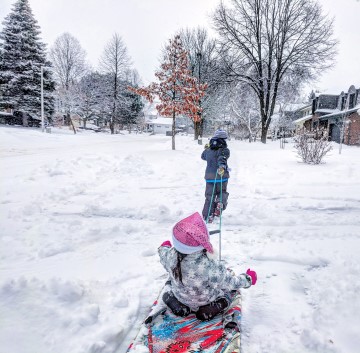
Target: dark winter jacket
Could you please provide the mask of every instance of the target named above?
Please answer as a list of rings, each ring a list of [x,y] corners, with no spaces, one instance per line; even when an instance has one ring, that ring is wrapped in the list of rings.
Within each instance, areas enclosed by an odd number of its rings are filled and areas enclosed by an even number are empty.
[[[219,167],[222,167],[226,170],[222,178],[227,179],[230,177],[227,162],[227,160],[230,156],[230,151],[227,147],[226,141],[224,139],[220,139],[212,138],[210,141],[210,147],[206,149],[202,152],[201,158],[207,162],[207,166],[205,172],[205,179],[208,181],[214,181],[215,179],[220,180],[219,174],[216,179],[216,172]]]
[[[231,291],[240,288],[247,288],[251,286],[251,278],[245,274],[241,274],[237,276],[231,271],[226,268],[223,264],[211,259],[206,251],[201,250],[187,256],[181,261],[182,283],[174,277],[172,270],[177,265],[177,252],[175,248],[162,246],[158,249],[160,261],[170,276],[171,282],[171,289],[178,300],[196,312],[199,306],[205,305],[213,301],[217,298]]]

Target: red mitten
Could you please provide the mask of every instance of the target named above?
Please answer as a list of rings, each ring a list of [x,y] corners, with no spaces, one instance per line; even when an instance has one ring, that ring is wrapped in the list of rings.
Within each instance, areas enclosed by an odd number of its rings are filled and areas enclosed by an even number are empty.
[[[165,241],[159,246],[172,247],[172,245],[170,241],[168,240]]]
[[[250,276],[251,278],[252,285],[255,285],[257,281],[257,276],[256,272],[250,269],[249,268],[246,272],[246,274]]]

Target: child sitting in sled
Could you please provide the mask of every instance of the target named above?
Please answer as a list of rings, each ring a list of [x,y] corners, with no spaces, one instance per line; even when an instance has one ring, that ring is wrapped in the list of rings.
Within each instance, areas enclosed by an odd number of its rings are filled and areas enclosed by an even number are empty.
[[[185,317],[194,312],[198,320],[205,321],[210,320],[216,315],[225,312],[231,304],[230,291],[242,288],[248,288],[256,283],[257,277],[256,272],[248,269],[246,273],[237,276],[222,264],[213,259],[208,255],[213,253],[213,248],[210,242],[208,229],[201,215],[197,212],[175,224],[172,235],[173,247],[169,240],[162,243],[158,250],[161,262],[169,275],[169,290],[164,293],[162,299],[175,315]]]

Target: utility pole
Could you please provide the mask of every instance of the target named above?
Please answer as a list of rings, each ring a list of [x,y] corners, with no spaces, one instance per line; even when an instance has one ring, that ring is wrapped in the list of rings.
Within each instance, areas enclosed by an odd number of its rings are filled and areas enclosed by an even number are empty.
[[[43,72],[44,66],[41,66],[41,120],[42,132],[44,132],[44,100],[43,83]]]

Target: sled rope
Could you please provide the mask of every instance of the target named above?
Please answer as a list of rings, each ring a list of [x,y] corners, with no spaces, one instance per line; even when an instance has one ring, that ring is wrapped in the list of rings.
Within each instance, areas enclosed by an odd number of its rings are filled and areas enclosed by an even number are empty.
[[[208,224],[208,221],[210,216],[210,212],[211,210],[214,197],[216,185],[217,177],[217,173],[216,173],[214,182],[214,186],[213,187],[211,199],[208,211],[207,219],[206,220],[206,224]]]
[[[222,211],[223,205],[222,207],[223,194],[222,190],[223,178],[221,174],[220,179],[220,198],[219,202],[221,203],[219,221],[219,230],[217,231],[210,232],[209,234],[219,233],[219,261],[221,261],[221,237],[222,217]],[[207,219],[206,220],[206,224],[208,224],[209,216],[210,218],[210,213],[214,199],[214,197],[216,186],[217,178],[218,174],[217,172],[215,177],[210,204],[208,211]]]
[[[223,196],[222,187],[223,179],[221,174],[220,187],[220,207],[219,232],[219,261],[221,261],[221,241],[222,239],[221,234],[222,236],[221,230],[222,224],[222,220],[223,200]]]

